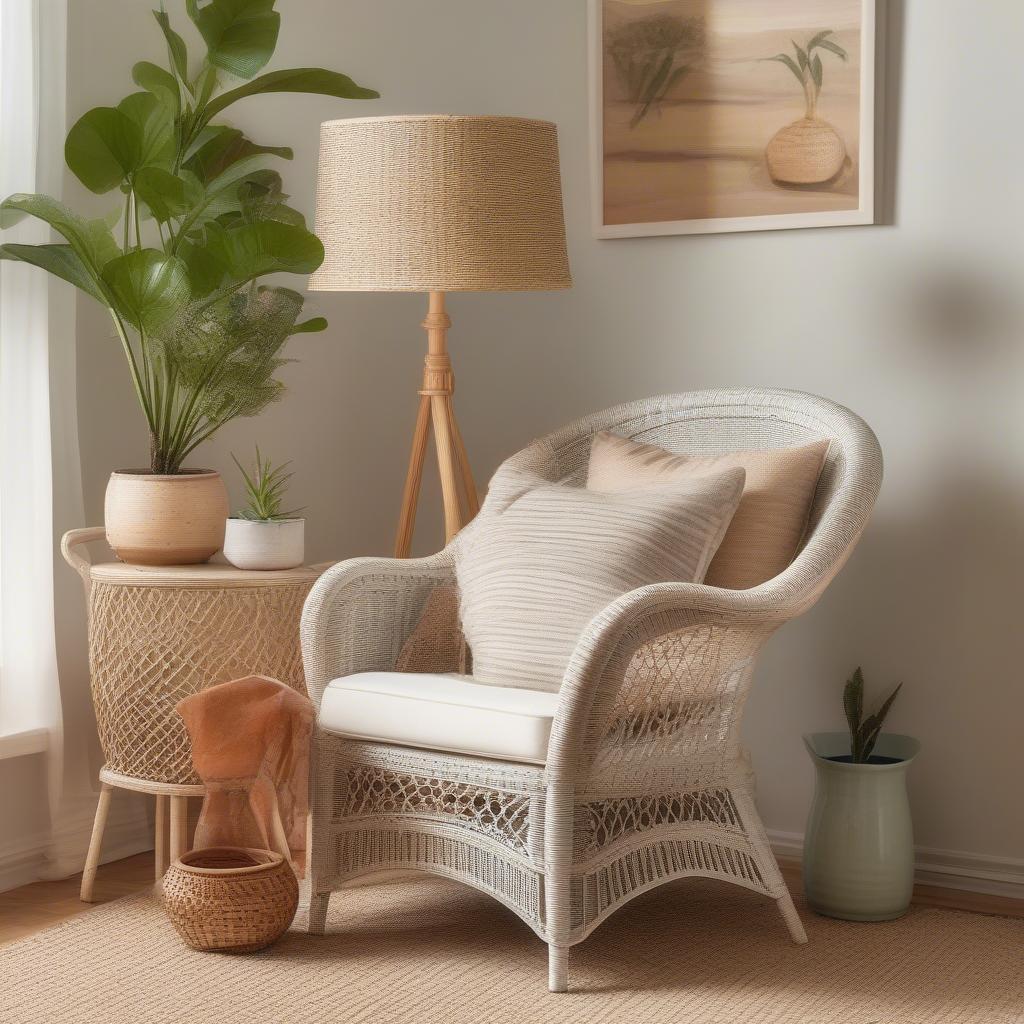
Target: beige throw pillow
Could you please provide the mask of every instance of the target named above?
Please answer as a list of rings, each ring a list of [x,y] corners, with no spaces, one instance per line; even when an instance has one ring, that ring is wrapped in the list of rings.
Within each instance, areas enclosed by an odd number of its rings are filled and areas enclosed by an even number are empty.
[[[738,451],[717,456],[678,455],[656,446],[641,443],[602,431],[593,437],[586,487],[594,491],[614,493],[652,485],[666,486],[739,466],[746,471],[746,481],[741,502],[703,581],[707,584],[725,589],[748,589],[779,575],[795,557],[807,524],[817,482],[822,470],[829,442],[823,439],[801,447]]]
[[[491,482],[491,493],[508,496],[503,510],[482,520],[456,562],[463,630],[472,651],[474,680],[482,683],[557,691],[571,656],[589,621],[615,599],[638,586],[673,581],[700,581],[726,530],[743,491],[744,471],[740,468],[662,485],[609,494],[549,481],[517,469],[504,466]]]

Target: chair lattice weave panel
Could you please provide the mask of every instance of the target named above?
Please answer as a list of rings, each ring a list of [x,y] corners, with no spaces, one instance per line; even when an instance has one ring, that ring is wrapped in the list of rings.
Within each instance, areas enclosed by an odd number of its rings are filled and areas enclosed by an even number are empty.
[[[345,817],[402,814],[433,816],[479,831],[523,854],[527,852],[530,795],[483,789],[471,785],[367,767],[355,767],[346,772],[343,783],[348,792],[340,813]]]
[[[576,806],[574,831],[574,860],[579,860],[623,838],[638,836],[664,825],[698,824],[707,823],[740,831],[741,825],[739,815],[729,790],[715,789],[676,794],[646,795],[592,802]]]
[[[199,588],[114,585],[93,581],[90,599],[90,654],[92,694],[107,769],[138,779],[171,784],[201,784],[192,767],[190,741],[175,708],[180,700],[210,686],[253,673],[267,675],[305,693],[298,633],[302,606],[312,582],[262,587]]]

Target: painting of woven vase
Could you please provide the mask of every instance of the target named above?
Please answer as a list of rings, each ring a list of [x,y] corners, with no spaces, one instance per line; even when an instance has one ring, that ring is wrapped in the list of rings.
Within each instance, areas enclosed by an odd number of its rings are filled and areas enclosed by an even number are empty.
[[[594,228],[597,237],[723,232],[873,223],[874,216],[874,108],[875,0],[618,0],[591,0],[590,53]]]
[[[766,149],[767,165],[774,181],[802,185],[826,183],[840,172],[846,157],[846,149],[839,132],[830,124],[818,116],[818,103],[824,80],[823,53],[831,54],[845,62],[848,58],[847,51],[832,39],[833,29],[818,31],[804,46],[792,43],[793,55],[782,53],[766,59],[784,64],[800,85],[806,105],[804,116],[780,129],[771,139]]]

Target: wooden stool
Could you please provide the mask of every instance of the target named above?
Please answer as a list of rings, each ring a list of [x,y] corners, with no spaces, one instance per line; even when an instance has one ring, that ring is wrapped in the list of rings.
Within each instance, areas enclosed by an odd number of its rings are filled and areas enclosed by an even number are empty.
[[[185,566],[138,566],[118,562],[91,564],[74,547],[105,539],[102,527],[69,531],[62,540],[63,557],[83,576],[88,604],[91,687],[100,740],[106,762],[99,775],[101,790],[81,888],[81,899],[90,902],[113,788],[155,795],[157,803],[155,838],[157,879],[161,878],[169,862],[186,851],[188,798],[206,792],[192,765],[190,741],[175,706],[182,699],[218,683],[253,674],[271,676],[305,694],[298,623],[307,593],[328,564],[262,572],[241,570],[222,563]],[[272,848],[287,855],[283,826],[275,812]]]

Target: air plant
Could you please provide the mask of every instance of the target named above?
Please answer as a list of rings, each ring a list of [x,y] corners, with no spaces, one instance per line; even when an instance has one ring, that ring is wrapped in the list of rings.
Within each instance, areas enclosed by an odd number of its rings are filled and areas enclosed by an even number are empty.
[[[630,102],[636,106],[629,127],[636,127],[652,109],[657,109],[670,91],[692,68],[703,51],[705,39],[704,19],[698,17],[682,18],[666,14],[658,14],[625,23],[610,33],[607,49]]]
[[[255,451],[255,466],[251,475],[232,452],[232,458],[242,475],[245,483],[248,500],[247,506],[236,514],[235,518],[251,521],[273,522],[292,518],[300,509],[281,511],[284,494],[292,474],[286,471],[290,463],[285,463],[275,467],[269,458],[264,460],[257,445]]]
[[[848,52],[828,37],[834,35],[834,30],[824,30],[811,37],[803,48],[792,40],[795,57],[782,53],[763,59],[784,64],[798,80],[804,93],[806,108],[805,116],[809,120],[815,120],[817,105],[823,82],[823,67],[820,54],[814,51],[823,50],[833,53],[845,62],[848,58]]]
[[[862,671],[859,666],[844,686],[843,703],[851,738],[851,758],[853,763],[868,763],[886,717],[903,684],[898,684],[891,694],[873,714],[863,717],[864,682]]]

